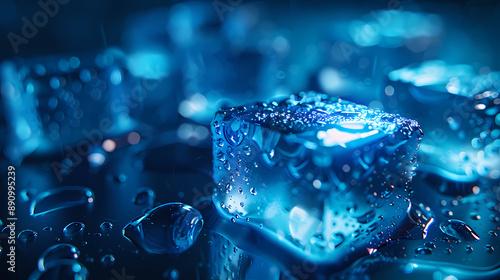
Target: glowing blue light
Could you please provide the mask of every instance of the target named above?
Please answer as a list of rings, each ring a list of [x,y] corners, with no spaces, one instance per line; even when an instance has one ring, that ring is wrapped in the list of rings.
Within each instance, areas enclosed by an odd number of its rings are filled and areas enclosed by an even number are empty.
[[[81,80],[85,83],[90,81],[91,79],[91,74],[89,70],[85,69],[83,69],[80,73],[79,75]]]
[[[346,148],[346,143],[349,143],[359,139],[369,138],[370,137],[378,134],[380,132],[377,130],[373,130],[366,132],[361,133],[357,133],[347,132],[341,131],[335,128],[333,128],[326,131],[319,131],[317,134],[318,139],[323,141],[322,142],[325,147],[330,147],[338,145],[342,147]]]
[[[399,81],[412,84],[419,87],[441,85],[446,86],[446,89],[449,93],[458,94],[462,91],[463,86],[459,84],[470,79],[474,76],[473,68],[469,65],[447,65],[444,61],[436,60],[434,61],[428,61],[416,66],[411,66],[403,68],[390,72],[388,76],[392,81]]]
[[[127,67],[131,74],[137,77],[152,79],[162,79],[168,75],[169,67],[169,58],[165,54],[158,52],[137,52],[127,57],[127,62],[126,60]]]
[[[332,93],[342,85],[342,80],[337,70],[332,68],[325,68],[319,73],[319,77],[318,77],[320,85],[321,85],[323,90],[328,93]]]
[[[307,243],[316,231],[317,228],[321,221],[310,215],[304,210],[296,206],[291,210],[289,220],[289,229],[291,234],[293,238],[301,241],[302,242]]]
[[[115,69],[111,72],[110,79],[111,83],[115,85],[119,85],[121,83],[122,79],[122,74],[120,70],[119,69]]]
[[[34,92],[34,84],[31,82],[29,82],[26,87],[26,93],[31,94],[35,93]]]
[[[360,46],[366,47],[370,46],[379,45],[385,47],[398,47],[403,46],[408,39],[437,36],[442,33],[442,20],[438,15],[417,13],[407,11],[385,10],[383,11],[373,11],[360,20],[352,21],[349,26],[349,34],[354,42]]]
[[[80,65],[80,61],[78,57],[74,57],[74,56],[69,59],[69,66],[74,69],[78,68]]]
[[[31,129],[27,122],[24,118],[20,118],[17,123],[16,128],[16,133],[20,140],[27,140],[31,135]]]
[[[106,159],[104,155],[100,153],[90,153],[87,158],[91,167],[97,167],[102,166]]]
[[[79,273],[82,269],[82,268],[79,264],[75,263],[74,265],[73,263],[72,269],[74,273]]]
[[[60,86],[60,82],[58,78],[54,77],[52,77],[49,82],[50,86],[54,89],[58,89]]]

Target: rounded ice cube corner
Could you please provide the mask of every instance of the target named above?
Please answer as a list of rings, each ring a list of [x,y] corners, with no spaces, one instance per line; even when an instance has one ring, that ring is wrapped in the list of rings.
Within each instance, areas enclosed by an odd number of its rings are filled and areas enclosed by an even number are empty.
[[[301,92],[283,100],[222,109],[217,112],[212,122],[213,146],[213,179],[217,186],[212,197],[219,215],[237,224],[256,228],[273,235],[282,243],[287,243],[305,256],[332,259],[330,254],[355,240],[355,247],[376,248],[388,242],[398,227],[408,228],[406,216],[410,208],[410,182],[416,168],[416,154],[423,133],[417,122],[323,94],[312,92]],[[383,215],[392,219],[383,219]]]

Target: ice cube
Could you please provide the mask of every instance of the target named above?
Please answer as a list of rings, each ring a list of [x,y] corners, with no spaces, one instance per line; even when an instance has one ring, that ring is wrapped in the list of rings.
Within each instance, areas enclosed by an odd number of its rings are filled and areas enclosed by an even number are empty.
[[[417,120],[427,135],[422,141],[419,153],[420,170],[430,174],[429,178],[440,192],[455,196],[459,195],[463,196],[472,193],[472,187],[478,184],[479,178],[500,179],[500,158],[498,154],[500,134],[500,124],[499,109],[500,99],[498,94],[500,77],[500,72],[492,72],[482,75],[475,73],[471,65],[450,65],[440,61],[429,61],[415,66],[402,68],[389,73],[390,80],[385,89],[385,94],[382,100],[386,111],[392,113],[400,113]]]
[[[131,68],[132,72],[144,72],[149,73],[148,69],[164,68],[163,72],[171,73],[173,78],[162,83],[158,90],[160,94],[148,98],[148,100],[156,99],[150,105],[152,110],[163,113],[162,117],[151,118],[148,123],[162,124],[177,118],[168,114],[177,111],[183,117],[204,125],[208,125],[213,115],[220,107],[228,104],[232,106],[242,102],[255,101],[268,97],[276,96],[288,91],[283,67],[289,54],[290,44],[285,33],[262,22],[249,23],[245,16],[263,8],[255,4],[242,5],[230,15],[226,14],[223,22],[219,16],[219,10],[214,14],[212,4],[201,1],[181,3],[167,8],[145,13],[138,13],[125,27],[125,45],[135,53],[141,54],[151,49],[164,54],[140,60]],[[262,52],[262,41],[246,35],[263,31],[270,32],[268,41],[274,45],[267,52]],[[180,103],[172,102],[172,95],[162,94],[166,91],[175,93]],[[221,32],[205,32],[215,27]],[[177,106],[176,110],[172,110],[171,106]]]
[[[105,136],[123,133],[133,129],[134,123],[131,119],[137,112],[146,94],[146,88],[138,86],[139,82],[122,66],[124,53],[116,49],[108,49],[95,55],[69,56],[50,56],[26,60],[22,59],[1,62],[0,69],[1,96],[4,101],[5,119],[9,127],[6,142],[5,154],[9,159],[19,161],[32,152],[41,154],[60,151],[61,145],[73,147],[87,143],[103,141]]]
[[[397,228],[407,228],[411,192],[410,183],[416,167],[416,153],[423,134],[417,122],[325,95],[311,92],[298,94],[280,102],[260,103],[244,107],[229,108],[218,111],[212,123],[214,149],[213,180],[218,185],[212,198],[219,214],[227,220],[231,220],[239,226],[257,229],[267,239],[273,239],[275,243],[291,247],[300,257],[330,264],[335,263],[337,268],[389,242]]]

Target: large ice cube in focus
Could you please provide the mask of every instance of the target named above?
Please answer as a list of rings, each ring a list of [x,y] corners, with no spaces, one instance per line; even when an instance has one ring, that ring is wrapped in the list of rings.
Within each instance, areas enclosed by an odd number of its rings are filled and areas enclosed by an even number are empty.
[[[378,111],[371,110],[364,106],[312,92],[298,94],[280,102],[260,103],[244,107],[222,109],[218,111],[212,123],[213,141],[213,178],[217,186],[213,199],[218,212],[223,217],[241,226],[256,228],[266,239],[274,238],[274,244],[285,244],[302,257],[320,262],[347,263],[401,236],[401,231],[408,231],[408,214],[411,207],[410,197],[411,193],[410,182],[416,167],[416,153],[423,134],[417,122]]]

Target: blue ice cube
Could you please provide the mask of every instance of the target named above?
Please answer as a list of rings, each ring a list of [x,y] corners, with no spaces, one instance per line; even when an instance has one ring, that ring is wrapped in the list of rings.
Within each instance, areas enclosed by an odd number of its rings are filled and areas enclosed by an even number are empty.
[[[418,13],[409,11],[389,10],[373,10],[359,20],[351,21],[348,29],[351,39],[358,45],[363,47],[379,45],[383,47],[394,48],[406,45],[411,51],[417,52],[421,51],[422,46],[419,46],[414,42],[421,38],[425,38],[429,41],[437,41],[443,30],[443,20],[439,15],[433,14]]]
[[[219,215],[241,227],[249,227],[277,246],[288,248],[299,257],[341,267],[387,243],[396,238],[396,230],[403,228],[408,229],[408,217],[411,209],[410,194],[410,182],[416,167],[416,154],[422,134],[417,122],[325,95],[311,92],[294,95],[284,100],[219,110],[212,123],[213,141],[213,178],[217,186],[213,199]]]
[[[283,32],[255,19],[251,20],[247,17],[254,17],[255,11],[262,10],[263,6],[248,3],[239,7],[232,13],[225,13],[225,20],[220,20],[218,7],[215,13],[212,3],[199,2],[180,3],[167,8],[137,14],[127,25],[125,33],[125,44],[137,54],[152,52],[163,55],[156,55],[139,64],[132,63],[136,72],[148,72],[148,67],[152,70],[166,68],[162,71],[171,74],[173,80],[165,80],[158,87],[158,94],[151,94],[146,101],[149,109],[164,114],[150,119],[151,123],[163,124],[177,118],[168,114],[177,110],[180,115],[199,123],[208,125],[214,113],[222,106],[233,106],[242,102],[255,101],[268,97],[276,96],[289,91],[285,85],[286,60],[290,49],[290,43]],[[171,102],[172,96],[164,92],[176,92],[179,103]],[[261,39],[250,35],[257,32],[270,33]],[[272,44],[266,51],[262,51],[262,46]],[[177,107],[172,111],[172,105]]]
[[[105,136],[111,136],[129,131],[134,128],[132,118],[140,107],[147,89],[122,66],[125,54],[118,49],[109,49],[94,55],[70,56],[49,56],[26,60],[22,59],[3,62],[0,66],[0,82],[2,86],[1,92],[6,121],[9,127],[5,152],[7,158],[18,161],[35,151],[40,154],[60,151],[62,145],[65,148],[81,146],[86,143],[103,141]]]
[[[36,113],[36,99],[32,94],[33,84],[28,83],[24,86],[20,79],[21,74],[17,72],[16,65],[11,62],[3,62],[0,66],[0,76],[1,92],[5,120],[8,125],[7,129],[10,133],[6,134],[4,146],[6,147],[4,151],[6,157],[11,160],[18,160],[30,153],[38,147],[39,143],[39,137],[41,134],[41,125],[38,117]]]
[[[385,89],[385,94],[382,100],[386,111],[393,113],[400,113],[417,120],[428,135],[423,139],[420,151],[420,170],[431,173],[430,177],[437,176],[443,178],[443,182],[433,180],[433,185],[440,186],[440,192],[456,195],[466,195],[472,193],[472,187],[478,184],[479,178],[500,179],[500,158],[497,153],[500,146],[500,121],[499,108],[500,100],[498,92],[500,85],[500,72],[492,72],[480,74],[476,73],[471,65],[449,65],[442,61],[429,61],[424,63],[410,66],[395,70],[388,74],[390,80]],[[455,190],[444,185],[454,186],[458,184],[463,184],[467,185],[464,190]]]

